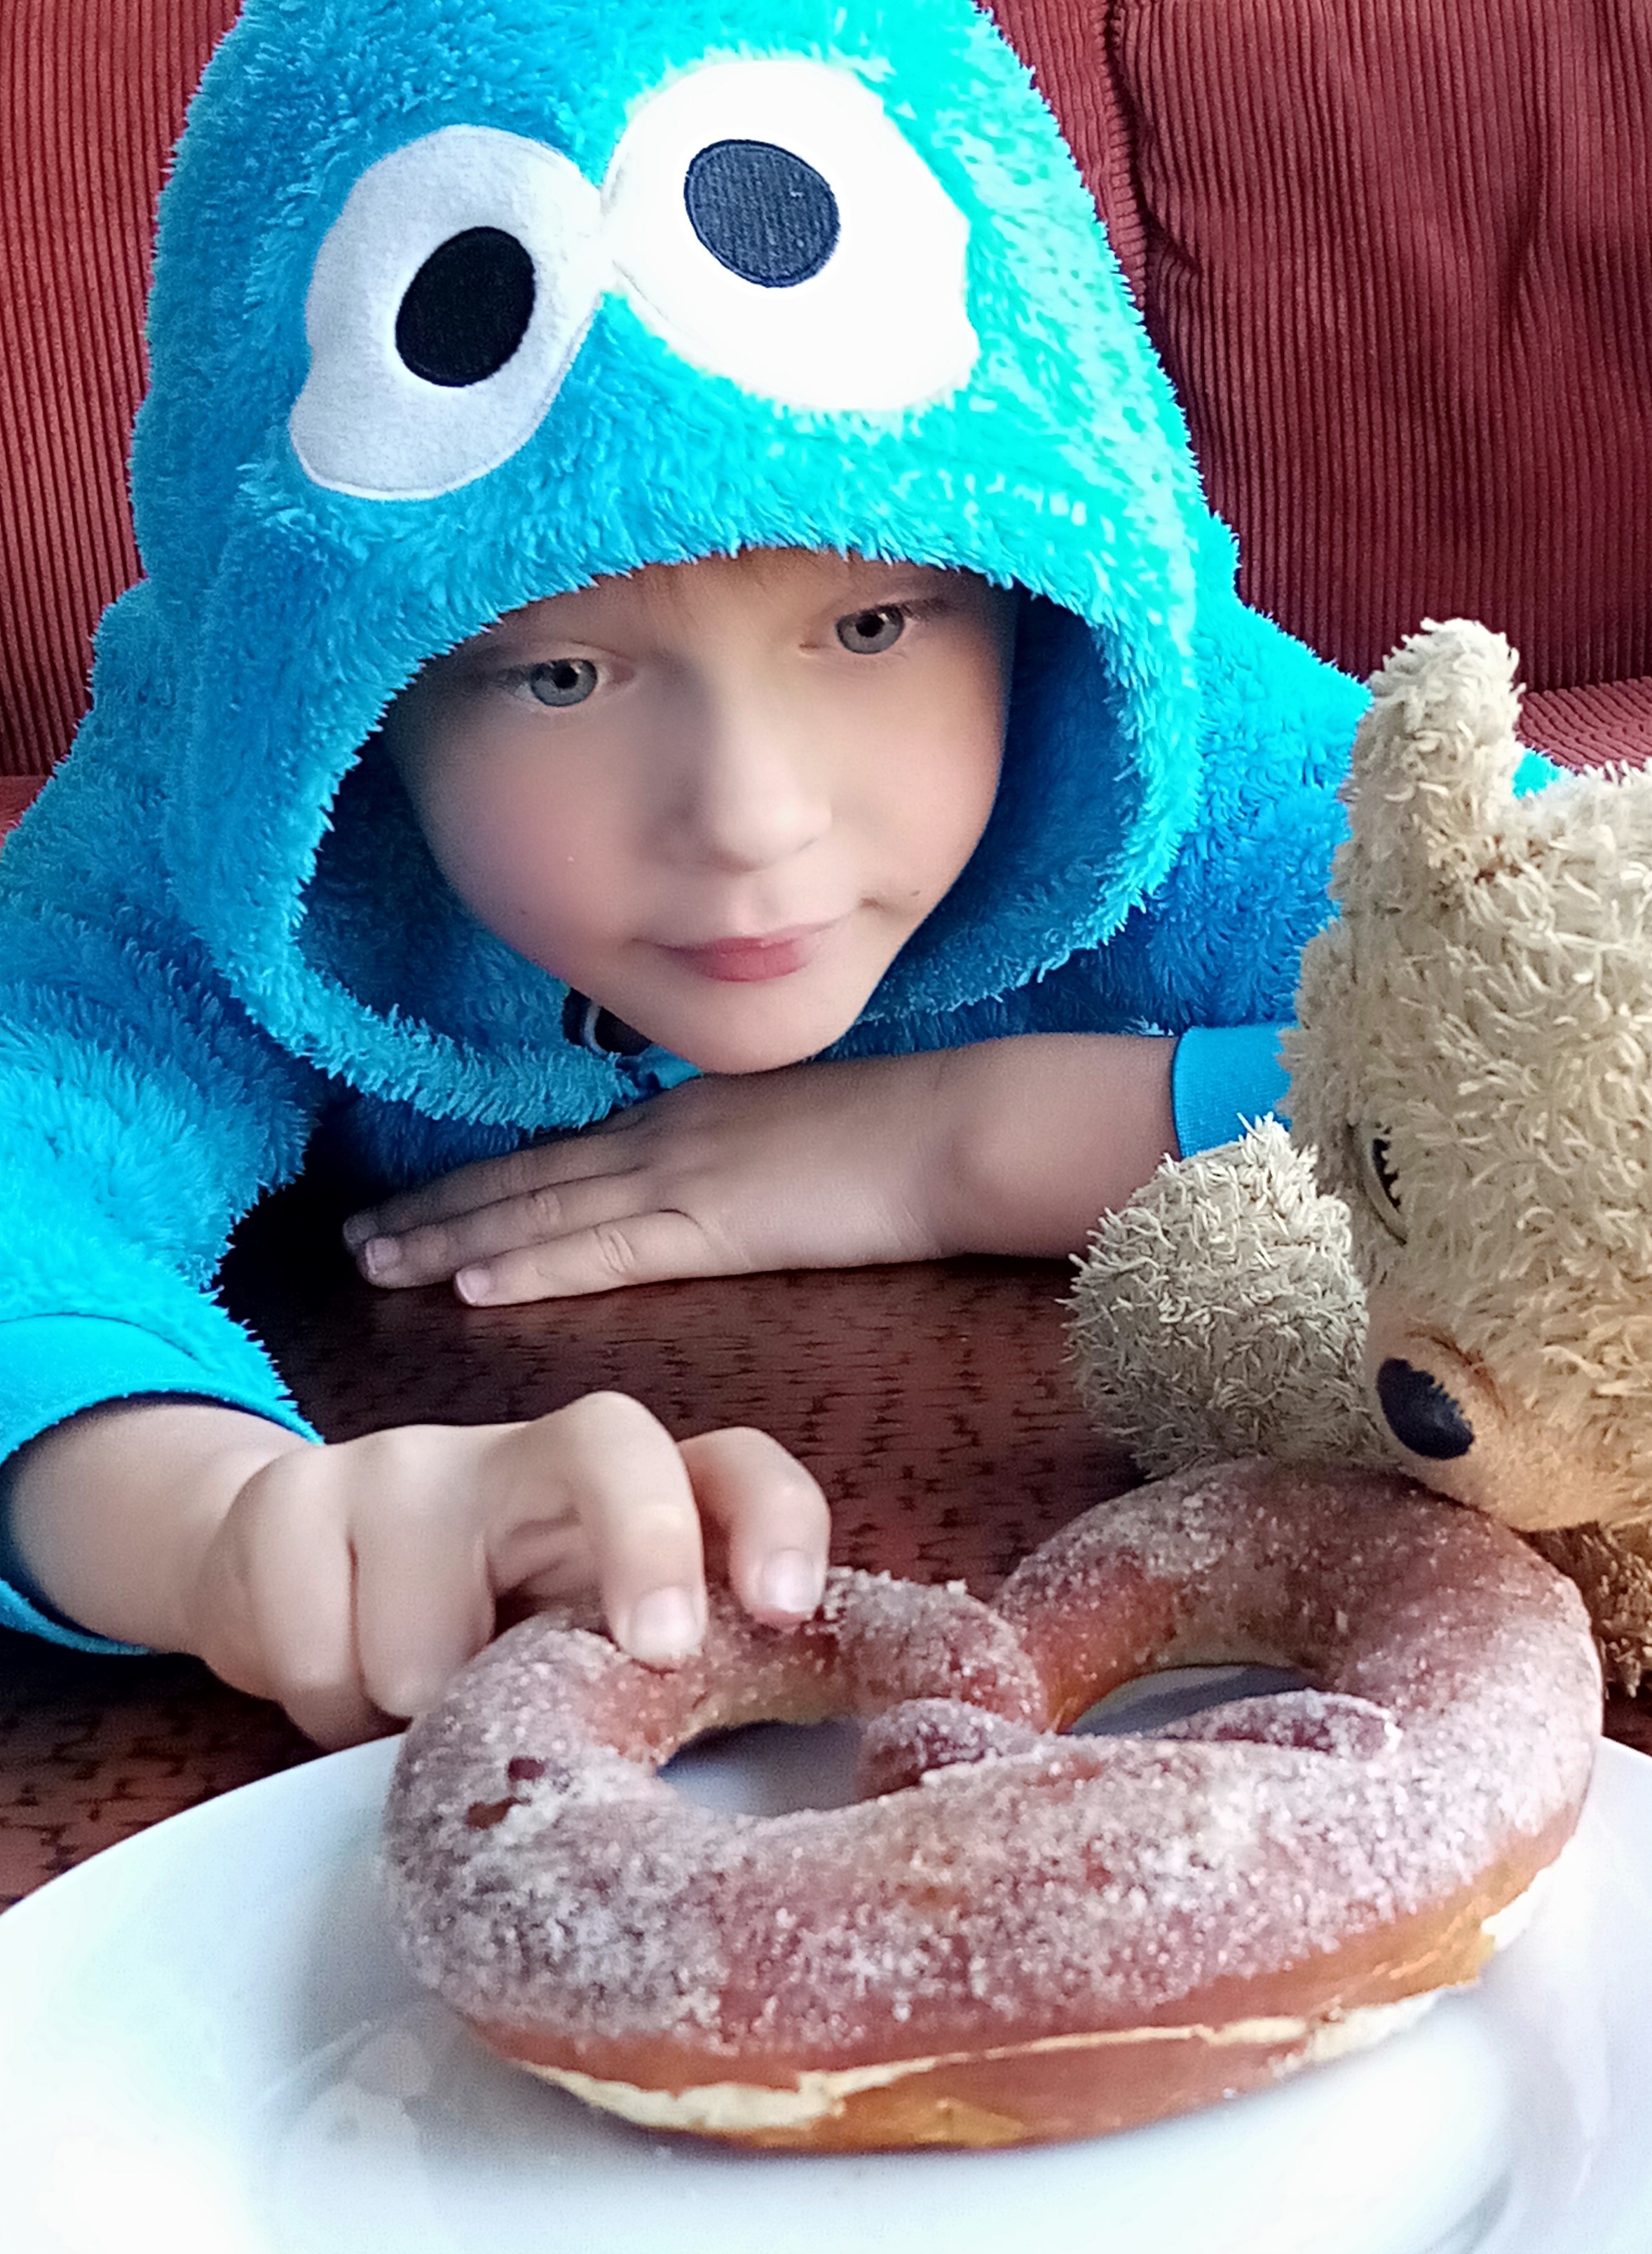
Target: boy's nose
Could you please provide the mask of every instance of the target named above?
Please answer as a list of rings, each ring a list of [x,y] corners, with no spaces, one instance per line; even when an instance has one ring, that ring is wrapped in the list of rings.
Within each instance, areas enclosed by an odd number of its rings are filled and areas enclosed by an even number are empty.
[[[833,820],[830,792],[807,746],[794,740],[788,730],[755,719],[709,730],[695,751],[675,827],[677,847],[699,861],[733,872],[756,871],[789,859],[826,833]]]

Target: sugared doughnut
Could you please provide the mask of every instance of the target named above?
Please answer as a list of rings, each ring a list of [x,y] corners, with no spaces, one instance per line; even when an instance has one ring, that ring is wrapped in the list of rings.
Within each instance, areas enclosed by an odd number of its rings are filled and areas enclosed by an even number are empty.
[[[837,1572],[818,1619],[796,1633],[760,1629],[720,1602],[701,1656],[668,1673],[632,1662],[600,1634],[532,1620],[485,1650],[407,1735],[389,1802],[384,1858],[388,1897],[406,1961],[502,2054],[635,2122],[771,2146],[1003,2145],[1115,2130],[1236,2093],[1370,2041],[1481,1967],[1499,1922],[1572,1833],[1586,1789],[1601,1706],[1598,1663],[1578,1593],[1507,1529],[1382,1474],[1320,1475],[1251,1462],[1168,1479],[1089,1513],[1022,1564],[990,1607],[961,1592]],[[686,1801],[655,1771],[692,1738],[742,1722],[868,1717],[867,1778],[878,1797],[773,1817],[719,1815]],[[1148,1736],[1059,1735],[1108,1690],[1156,1668],[1239,1660],[1298,1670],[1314,1689],[1221,1706]]]

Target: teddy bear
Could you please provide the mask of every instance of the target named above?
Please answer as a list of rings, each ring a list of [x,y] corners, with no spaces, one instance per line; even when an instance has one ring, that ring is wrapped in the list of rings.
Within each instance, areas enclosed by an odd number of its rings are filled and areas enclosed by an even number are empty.
[[[1072,1292],[1070,1340],[1080,1390],[1098,1426],[1150,1474],[1258,1451],[1293,1462],[1385,1462],[1519,1529],[1582,1587],[1610,1679],[1633,1695],[1652,1670],[1652,771],[1565,774],[1525,794],[1515,655],[1502,638],[1468,620],[1425,624],[1377,674],[1344,790],[1350,832],[1335,856],[1331,892],[1342,913],[1304,950],[1295,1026],[1284,1038],[1290,1130],[1271,1117],[1223,1149],[1174,1162],[1097,1229]]]

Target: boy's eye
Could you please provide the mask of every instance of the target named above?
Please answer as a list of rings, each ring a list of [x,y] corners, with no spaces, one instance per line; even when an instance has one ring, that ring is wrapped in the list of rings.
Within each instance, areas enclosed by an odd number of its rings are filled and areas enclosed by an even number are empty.
[[[836,634],[843,648],[856,654],[875,654],[889,649],[900,639],[907,622],[904,612],[899,606],[886,606],[858,611],[837,620]]]
[[[521,676],[522,683],[533,698],[543,706],[557,710],[577,705],[589,699],[598,684],[598,668],[591,660],[569,657],[533,666]]]

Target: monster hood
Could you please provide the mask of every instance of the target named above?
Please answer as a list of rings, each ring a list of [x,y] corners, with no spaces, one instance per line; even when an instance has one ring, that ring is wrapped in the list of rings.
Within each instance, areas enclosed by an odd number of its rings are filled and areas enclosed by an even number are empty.
[[[740,11],[687,0],[252,0],[202,82],[164,200],[151,317],[152,384],[134,444],[134,502],[147,578],[107,622],[101,656],[171,714],[164,851],[175,903],[252,1018],[287,1048],[369,1093],[441,1116],[537,1127],[597,1116],[615,1101],[611,1066],[562,1039],[562,987],[473,925],[448,892],[368,746],[386,706],[426,662],[514,607],[613,572],[756,546],[808,545],[971,569],[1030,594],[1003,780],[989,828],[960,882],[890,969],[867,1015],[890,1023],[959,1010],[1104,942],[1169,870],[1201,801],[1199,612],[1233,611],[1231,543],[1202,504],[1181,423],[1073,162],[1019,59],[969,0],[752,0]]]

